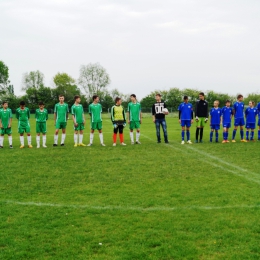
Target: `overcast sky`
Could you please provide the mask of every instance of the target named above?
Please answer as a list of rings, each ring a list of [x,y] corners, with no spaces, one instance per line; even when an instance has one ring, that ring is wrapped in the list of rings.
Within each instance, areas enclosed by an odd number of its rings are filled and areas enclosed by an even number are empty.
[[[98,62],[106,69],[111,78],[110,90],[116,88],[121,92],[128,94],[135,93],[140,99],[156,89],[168,89],[173,87],[184,88],[196,88],[203,91],[212,90],[230,94],[260,92],[260,54],[259,50],[260,42],[260,1],[256,0],[243,1],[239,0],[202,0],[198,1],[186,0],[131,0],[91,0],[0,0],[0,58],[9,68],[11,82],[14,84],[15,94],[20,95],[22,76],[25,72],[40,70],[45,76],[45,82],[46,86],[52,86],[52,77],[59,72],[65,72],[78,80],[80,66]]]

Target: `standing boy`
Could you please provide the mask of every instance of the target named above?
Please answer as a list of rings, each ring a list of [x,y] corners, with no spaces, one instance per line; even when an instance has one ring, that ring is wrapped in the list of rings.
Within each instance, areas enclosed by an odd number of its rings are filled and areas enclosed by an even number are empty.
[[[245,110],[246,124],[246,141],[249,142],[249,130],[251,129],[250,141],[254,141],[254,132],[256,121],[257,110],[254,106],[255,102],[251,101],[249,101],[249,107]]]
[[[236,133],[238,126],[240,126],[240,130],[241,142],[246,142],[245,138],[244,140],[244,135],[243,126],[245,125],[244,118],[244,103],[242,102],[243,100],[243,94],[242,96],[241,94],[237,96],[237,102],[234,103],[233,110],[233,114],[235,119],[234,124],[234,128],[232,138],[232,142],[236,142],[235,139]]]
[[[124,109],[122,105],[121,106],[122,102],[121,98],[117,97],[116,96],[115,103],[116,103],[111,109],[111,119],[114,127],[113,142],[113,146],[116,146],[116,142],[118,130],[119,132],[119,136],[121,145],[125,146],[126,145],[124,142],[123,130],[126,124],[125,110]]]
[[[185,144],[184,138],[185,136],[185,127],[186,129],[186,134],[187,142],[188,144],[192,144],[191,140],[190,139],[190,127],[193,122],[193,111],[192,104],[188,102],[188,96],[184,96],[183,101],[184,102],[180,104],[178,108],[179,114],[179,123],[181,124],[182,130],[181,134],[182,140],[181,144]]]
[[[258,141],[260,141],[260,101],[257,105],[258,117]]]
[[[80,100],[80,96],[76,95],[74,98],[75,103],[74,104],[71,108],[71,112],[74,125],[74,147],[81,146],[85,146],[87,145],[83,144],[83,132],[85,124],[85,119],[83,106],[80,104],[81,98]],[[78,140],[78,131],[79,133],[79,143]]]
[[[195,110],[195,118],[197,123],[196,124],[196,138],[195,142],[198,143],[198,139],[200,135],[200,143],[202,143],[203,133],[203,129],[208,120],[208,103],[205,99],[204,93],[202,92],[200,93],[199,94],[199,99],[196,103]]]
[[[43,102],[39,102],[39,107],[40,108],[36,109],[35,115],[36,121],[36,136],[37,148],[40,148],[40,133],[42,133],[42,140],[43,148],[46,148],[46,133],[47,131],[46,122],[48,119],[48,113],[47,109],[44,108],[44,104]]]
[[[30,127],[29,121],[30,115],[30,113],[29,108],[25,107],[25,102],[23,101],[20,102],[20,107],[16,109],[16,117],[18,120],[18,131],[20,135],[20,141],[21,145],[20,148],[24,148],[24,132],[28,133],[27,134],[28,147],[31,148],[32,148],[31,142]]]
[[[165,143],[168,143],[167,127],[165,119],[165,115],[167,115],[170,113],[168,112],[163,112],[163,109],[166,108],[166,104],[161,99],[161,94],[157,93],[155,97],[157,103],[153,104],[152,109],[153,122],[154,122],[156,127],[157,143],[161,143],[160,130],[160,124],[162,127],[164,135],[164,139]]]
[[[232,112],[232,108],[230,107],[231,103],[230,100],[226,100],[226,106],[222,108],[221,112],[222,116],[223,132],[223,139],[222,143],[229,143],[228,138],[228,131],[231,126]]]
[[[218,130],[220,129],[221,119],[221,109],[217,106],[219,106],[219,101],[217,100],[215,101],[214,102],[214,106],[210,111],[210,125],[211,129],[210,136],[210,142],[212,142],[213,136],[214,130],[215,132],[215,141],[218,142],[218,137],[219,135]]]
[[[102,119],[101,115],[102,111],[102,107],[100,103],[99,102],[99,97],[96,95],[94,95],[92,99],[93,99],[93,103],[89,105],[89,114],[91,118],[91,128],[90,139],[90,143],[87,145],[90,146],[93,144],[94,135],[94,131],[97,129],[99,133],[99,135],[101,146],[105,146],[104,142],[103,142],[102,123]]]
[[[142,122],[141,104],[136,100],[136,95],[134,94],[133,93],[130,97],[131,101],[132,102],[128,103],[128,123],[130,126],[130,136],[132,146],[134,143],[134,135],[133,130],[136,129],[136,144],[141,144],[139,140],[140,136],[140,125]]]
[[[9,145],[10,148],[13,148],[12,143],[12,132],[11,128],[12,124],[12,112],[10,108],[8,108],[8,102],[6,101],[3,102],[3,107],[0,111],[0,148],[3,148],[4,136],[6,134],[8,135]]]
[[[59,95],[59,103],[56,104],[54,108],[54,118],[55,126],[54,143],[53,145],[54,147],[58,145],[58,137],[59,129],[62,129],[61,146],[65,146],[64,145],[66,134],[66,128],[68,116],[69,111],[68,104],[64,102],[64,95],[60,94],[62,95]]]

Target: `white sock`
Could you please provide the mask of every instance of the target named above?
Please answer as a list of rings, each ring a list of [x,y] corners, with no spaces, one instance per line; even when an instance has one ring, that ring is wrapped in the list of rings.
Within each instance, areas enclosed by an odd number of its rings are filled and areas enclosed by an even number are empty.
[[[54,137],[54,144],[57,144],[58,142],[58,135],[55,134]]]
[[[31,136],[27,136],[28,145],[31,145]]]
[[[99,133],[100,143],[103,144],[103,133]]]
[[[94,143],[93,142],[94,137],[94,133],[90,133],[90,144]]]
[[[20,136],[20,142],[23,147],[24,145],[24,136]]]
[[[40,146],[40,136],[37,135],[36,138],[37,146]]]
[[[12,143],[12,136],[8,136],[9,144],[11,147]]]
[[[83,134],[80,134],[79,137],[79,143],[83,143]]]
[[[130,132],[130,136],[131,142],[134,142],[134,133],[132,132]]]
[[[74,133],[74,143],[77,144],[78,136],[79,135]]]
[[[3,146],[4,136],[0,136],[0,146]]]
[[[47,145],[46,144],[46,135],[43,135],[42,138],[43,142],[43,146]]]
[[[141,132],[136,132],[136,141],[139,141],[140,133]]]
[[[62,134],[61,143],[62,144],[64,144],[65,140],[66,134]]]

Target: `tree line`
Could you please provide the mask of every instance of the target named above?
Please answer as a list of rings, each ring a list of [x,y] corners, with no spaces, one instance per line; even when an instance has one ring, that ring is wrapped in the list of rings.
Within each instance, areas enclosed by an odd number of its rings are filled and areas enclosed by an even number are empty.
[[[39,101],[43,101],[45,103],[45,107],[51,112],[58,101],[58,96],[62,93],[65,97],[65,101],[71,106],[74,104],[74,95],[80,95],[84,109],[86,110],[91,102],[92,104],[92,96],[95,94],[99,95],[103,111],[108,111],[114,104],[114,99],[118,96],[122,98],[122,104],[125,108],[130,100],[130,94],[124,94],[116,89],[109,90],[108,87],[111,81],[110,77],[105,68],[102,67],[99,63],[84,65],[80,66],[79,78],[75,79],[65,72],[58,72],[53,78],[53,86],[51,87],[46,85],[44,81],[44,74],[38,70],[25,73],[22,78],[22,90],[24,94],[20,96],[15,95],[13,86],[9,78],[9,67],[2,61],[0,61],[0,100],[1,102],[5,100],[9,102],[9,107],[13,109],[17,108],[21,100],[25,101],[28,108],[34,111],[38,106]],[[167,106],[175,112],[178,108],[179,104],[181,103],[184,95],[188,95],[190,103],[194,105],[198,97],[200,90],[189,88],[185,89],[171,88],[168,90],[156,90],[152,91],[140,101],[145,113],[146,112],[150,112],[150,110],[155,101],[155,94],[160,93]],[[220,107],[224,106],[227,99],[233,102],[236,100],[236,96],[216,92],[212,90],[208,90],[205,94],[210,107],[212,107],[215,100],[219,100],[220,104]],[[260,101],[260,93],[251,93],[244,98],[245,105],[251,100],[256,102]]]

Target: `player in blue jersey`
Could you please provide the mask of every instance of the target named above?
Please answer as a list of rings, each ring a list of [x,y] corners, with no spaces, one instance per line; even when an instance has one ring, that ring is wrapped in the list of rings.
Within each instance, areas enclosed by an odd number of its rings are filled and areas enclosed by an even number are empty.
[[[215,130],[215,141],[218,142],[218,137],[219,135],[218,130],[220,129],[221,119],[221,109],[217,106],[219,106],[219,101],[217,100],[215,101],[214,102],[214,106],[210,111],[210,125],[211,129],[210,136],[210,142],[212,142],[214,132]]]
[[[258,118],[258,139],[260,142],[260,101],[257,106]]]
[[[222,108],[221,114],[222,114],[223,133],[223,139],[222,143],[229,143],[228,138],[228,131],[231,126],[231,122],[232,116],[233,114],[231,106],[230,108],[231,103],[230,100],[226,100],[226,106]]]
[[[245,138],[244,140],[244,135],[243,126],[245,125],[244,118],[244,103],[242,102],[243,100],[243,94],[242,96],[241,94],[237,96],[237,102],[234,103],[233,108],[233,114],[235,119],[234,122],[234,128],[232,138],[232,142],[236,142],[235,139],[236,133],[238,126],[240,126],[240,130],[241,142],[246,142]]]
[[[188,144],[192,144],[191,140],[190,139],[190,127],[193,122],[193,111],[192,104],[188,102],[188,96],[184,96],[183,100],[184,102],[180,104],[178,108],[179,112],[179,123],[181,124],[182,130],[181,134],[182,138],[182,140],[181,144],[185,144],[184,138],[185,136],[185,126],[186,128],[186,132],[187,142]]]
[[[250,141],[254,141],[254,132],[256,121],[257,109],[254,107],[255,103],[256,102],[250,101],[249,102],[249,107],[245,110],[246,124],[246,141],[249,142],[249,130],[251,129]]]

